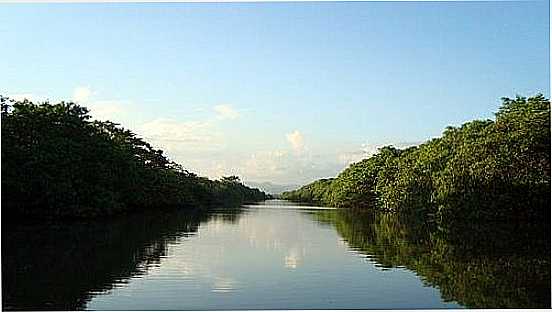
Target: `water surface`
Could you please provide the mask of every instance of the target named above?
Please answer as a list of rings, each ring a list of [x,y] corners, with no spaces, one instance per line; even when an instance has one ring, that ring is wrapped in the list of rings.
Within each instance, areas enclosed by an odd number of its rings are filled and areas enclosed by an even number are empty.
[[[2,236],[3,274],[3,305],[9,309],[171,310],[328,309],[390,309],[489,307],[550,307],[550,285],[549,256],[537,255],[530,248],[520,253],[500,248],[500,253],[486,245],[466,247],[466,238],[456,240],[437,235],[426,227],[412,227],[397,219],[295,204],[284,201],[268,201],[236,210],[222,209],[209,213],[197,214],[178,212],[126,216],[109,222],[92,221],[67,224],[31,225],[6,228]],[[480,249],[490,250],[486,255]],[[509,269],[519,270],[513,274]]]

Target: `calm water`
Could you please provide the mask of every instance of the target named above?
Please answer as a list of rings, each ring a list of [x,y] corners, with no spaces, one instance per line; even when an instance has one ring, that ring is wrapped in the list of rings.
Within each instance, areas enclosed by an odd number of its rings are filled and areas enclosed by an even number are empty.
[[[298,205],[283,201],[268,201],[257,205],[250,205],[238,210],[221,210],[206,214],[196,215],[181,212],[128,216],[111,221],[92,221],[67,224],[33,225],[2,228],[2,259],[3,307],[9,309],[164,310],[303,309],[351,309],[499,307],[550,307],[550,231],[538,229],[542,235],[538,240],[534,236],[511,238],[511,228],[501,237],[500,231],[492,230],[498,241],[487,235],[483,240],[479,229],[469,228],[470,237],[436,230],[424,225],[411,225],[391,216],[380,216]]]

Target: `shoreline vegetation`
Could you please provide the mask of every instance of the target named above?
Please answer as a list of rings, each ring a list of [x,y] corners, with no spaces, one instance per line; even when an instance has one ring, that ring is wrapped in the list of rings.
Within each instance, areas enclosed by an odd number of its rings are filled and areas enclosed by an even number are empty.
[[[442,136],[413,147],[398,149],[392,146],[383,147],[374,155],[351,165],[335,178],[317,180],[296,190],[282,193],[278,198],[331,206],[410,215],[444,224],[469,220],[484,221],[548,222],[550,215],[550,101],[539,94],[533,97],[504,98],[494,120],[475,120],[458,127],[447,127]],[[245,186],[236,175],[216,180],[200,177],[167,158],[161,150],[155,148],[131,131],[109,121],[92,120],[87,108],[72,102],[48,103],[34,103],[28,100],[18,101],[0,96],[2,120],[2,161],[3,215],[12,218],[82,218],[114,215],[139,210],[182,209],[196,210],[219,206],[236,207],[243,203],[264,200],[272,197],[258,189]]]
[[[4,220],[15,218],[48,218],[52,219],[67,218],[82,218],[106,216],[141,210],[180,209],[195,210],[218,206],[236,207],[243,203],[263,200],[271,197],[258,189],[246,187],[237,176],[224,177],[219,180],[211,180],[205,177],[200,177],[167,158],[162,150],[156,149],[134,133],[112,122],[92,120],[88,109],[73,102],[61,102],[53,105],[48,102],[36,104],[28,100],[16,101],[0,95],[1,106],[2,212]]]
[[[432,139],[418,146],[401,149],[390,146],[383,147],[374,155],[351,165],[334,178],[317,180],[296,190],[282,193],[279,198],[293,201],[306,202],[342,208],[355,208],[388,213],[403,214],[448,225],[455,222],[478,221],[496,221],[550,223],[550,102],[541,94],[531,97],[502,98],[502,104],[495,116],[495,120],[476,120],[465,123],[459,127],[447,127],[441,137]]]

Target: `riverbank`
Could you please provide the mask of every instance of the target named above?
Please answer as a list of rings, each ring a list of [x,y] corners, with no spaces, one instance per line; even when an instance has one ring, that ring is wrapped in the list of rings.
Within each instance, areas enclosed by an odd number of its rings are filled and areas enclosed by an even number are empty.
[[[157,149],[131,131],[109,121],[92,120],[87,108],[71,102],[49,103],[33,103],[27,100],[15,101],[0,96],[2,108],[2,218],[84,218],[115,215],[137,210],[155,210],[168,208],[191,209],[203,209],[216,206],[238,206],[244,202],[264,200],[270,196],[259,190],[245,186],[237,176],[224,177],[217,181],[198,176],[166,157],[162,150]]]
[[[456,220],[491,220],[519,222],[550,222],[550,102],[541,95],[528,98],[518,97],[514,99],[504,98],[494,120],[477,120],[466,123],[459,127],[447,127],[442,136],[410,148],[398,149],[391,146],[381,148],[378,153],[351,165],[335,178],[318,180],[293,191],[283,193],[280,197],[284,199],[322,204],[338,207],[367,209],[375,211],[410,214],[444,223],[450,223]]]

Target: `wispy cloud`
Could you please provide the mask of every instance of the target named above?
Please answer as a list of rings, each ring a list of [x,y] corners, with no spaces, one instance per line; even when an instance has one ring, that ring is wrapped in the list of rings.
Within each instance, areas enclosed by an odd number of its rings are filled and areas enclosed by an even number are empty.
[[[312,155],[311,152],[306,150],[302,153],[296,153],[285,150],[274,150],[272,151],[261,151],[253,153],[238,165],[240,175],[246,180],[259,182],[268,181],[281,184],[303,184],[319,178],[323,178],[335,176],[343,167],[330,155]]]
[[[363,159],[367,158],[377,153],[380,148],[387,146],[393,146],[396,148],[402,149],[413,146],[419,145],[422,142],[400,142],[396,143],[380,143],[382,144],[366,143],[362,144],[358,150],[340,153],[338,156],[338,162],[346,166],[359,161]]]
[[[90,86],[77,86],[73,91],[72,100],[78,104],[88,108],[93,119],[105,121],[106,120],[121,122],[124,118],[124,114],[128,111],[128,107],[131,103],[130,101],[122,100],[103,99],[103,100],[96,99],[97,95]]]
[[[262,151],[251,154],[241,166],[242,174],[248,178],[251,178],[255,180],[265,180],[271,177],[273,178],[280,177],[286,174],[291,163],[289,153],[285,151],[276,150],[274,151]]]
[[[99,101],[94,101],[87,104],[86,103],[86,107],[90,109],[90,113],[95,119],[100,120],[106,120],[117,121],[125,114],[126,110],[123,104],[124,101],[112,100],[101,100]]]
[[[178,158],[182,158],[191,153],[199,151],[205,152],[217,150],[223,145],[223,143],[218,132],[216,131],[211,123],[203,121],[180,121],[168,118],[157,118],[141,125],[138,130],[138,133],[143,136],[147,141],[151,141],[155,145],[165,150],[172,156]]]
[[[240,116],[239,112],[237,111],[230,105],[224,104],[220,104],[222,105],[218,105],[213,108],[217,115],[217,119],[218,119],[222,120],[227,119],[231,120],[239,118]]]
[[[369,157],[377,152],[379,148],[390,145],[400,148],[405,148],[420,144],[417,142],[405,142],[374,144],[368,143],[360,145],[357,150],[351,149],[348,151],[333,151],[323,150],[315,152],[305,147],[305,140],[299,131],[295,131],[285,136],[292,147],[292,151],[286,150],[263,151],[252,153],[243,163],[233,164],[238,166],[240,175],[246,180],[253,181],[270,181],[276,183],[288,183],[305,184],[321,178],[335,177],[350,164]]]

